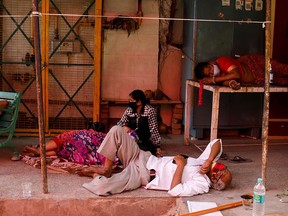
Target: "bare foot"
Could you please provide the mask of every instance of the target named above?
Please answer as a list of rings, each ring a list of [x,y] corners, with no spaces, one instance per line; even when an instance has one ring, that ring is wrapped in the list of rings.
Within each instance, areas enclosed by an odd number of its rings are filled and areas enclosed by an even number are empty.
[[[91,167],[87,167],[82,169],[77,173],[80,175],[86,176],[93,177],[93,178],[99,175],[100,175],[104,176],[108,178],[109,177],[111,177],[112,173],[112,172],[111,168],[109,171],[107,168],[103,167],[95,167],[89,166]]]
[[[29,146],[25,146],[24,149],[24,151],[26,151],[30,153],[34,153],[32,154],[36,157],[40,155],[39,150],[36,148]]]

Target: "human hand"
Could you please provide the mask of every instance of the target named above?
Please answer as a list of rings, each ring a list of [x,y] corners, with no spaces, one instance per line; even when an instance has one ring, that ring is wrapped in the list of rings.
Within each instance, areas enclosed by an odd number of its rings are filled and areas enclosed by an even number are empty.
[[[129,130],[133,130],[131,129],[127,126],[123,126],[123,128],[127,133]]]
[[[187,158],[183,157],[185,156],[180,155],[176,155],[175,157],[174,155],[173,162],[174,163],[179,166],[185,166],[187,163]]]
[[[234,90],[239,90],[241,88],[241,84],[237,82],[234,80],[230,80],[229,83],[229,87],[233,89]]]
[[[201,80],[203,84],[216,84],[215,81],[214,77],[206,77]]]
[[[209,172],[211,168],[213,161],[209,160],[206,160],[203,164],[200,169],[200,173],[203,174],[205,174]]]
[[[129,128],[129,130],[127,130],[127,132],[134,141],[135,139],[135,142],[138,142],[139,140],[139,138],[136,132],[133,130]]]
[[[158,157],[162,157],[163,156],[163,152],[162,152],[161,148],[156,148],[156,156]]]

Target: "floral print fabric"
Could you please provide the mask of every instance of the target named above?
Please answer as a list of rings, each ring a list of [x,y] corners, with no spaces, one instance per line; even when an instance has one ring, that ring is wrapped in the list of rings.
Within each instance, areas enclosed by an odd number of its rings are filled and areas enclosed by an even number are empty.
[[[68,160],[77,163],[87,165],[104,165],[105,161],[105,157],[99,154],[97,151],[106,135],[105,133],[97,132],[91,129],[89,130],[74,130],[65,132],[53,138],[57,142],[58,146],[57,156]],[[118,159],[116,157],[114,163],[117,163]],[[61,143],[61,145],[58,144]]]

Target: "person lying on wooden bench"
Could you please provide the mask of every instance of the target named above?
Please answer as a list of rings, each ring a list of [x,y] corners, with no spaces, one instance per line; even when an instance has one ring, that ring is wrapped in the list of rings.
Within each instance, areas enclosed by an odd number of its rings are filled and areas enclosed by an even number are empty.
[[[232,182],[232,175],[228,169],[224,164],[216,163],[222,152],[222,142],[219,138],[210,142],[202,154],[197,159],[181,155],[172,156],[156,157],[149,152],[141,150],[137,144],[132,140],[122,127],[116,125],[110,129],[97,152],[107,158],[103,167],[87,167],[87,174],[94,178],[91,182],[83,184],[83,187],[96,194],[106,196],[111,194],[115,194],[145,186],[146,189],[165,190],[172,196],[191,196],[208,192],[211,185],[216,190],[221,190],[227,187]],[[116,174],[112,175],[112,166],[116,155],[123,164],[123,171]],[[151,180],[151,173],[155,173],[155,178]]]
[[[256,54],[249,54],[237,58],[233,58],[226,56],[220,56],[217,60],[210,62],[201,62],[197,64],[194,70],[196,78],[202,81],[203,84],[222,84],[225,86],[231,87],[232,89],[237,90],[241,88],[241,86],[263,86],[265,81],[265,56]],[[270,61],[273,74],[273,83],[279,85],[288,85],[288,65],[279,62],[271,59]]]

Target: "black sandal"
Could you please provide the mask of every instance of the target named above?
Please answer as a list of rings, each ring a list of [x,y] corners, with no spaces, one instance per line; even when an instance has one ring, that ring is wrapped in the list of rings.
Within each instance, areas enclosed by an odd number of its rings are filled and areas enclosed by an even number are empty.
[[[239,156],[235,156],[234,158],[229,160],[229,162],[234,163],[245,163],[252,162],[252,160],[250,159],[245,159]]]

